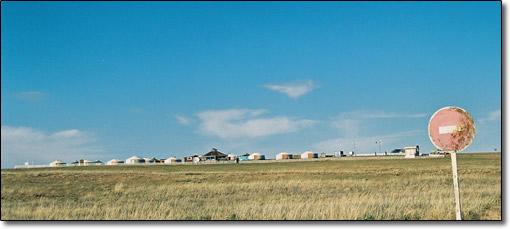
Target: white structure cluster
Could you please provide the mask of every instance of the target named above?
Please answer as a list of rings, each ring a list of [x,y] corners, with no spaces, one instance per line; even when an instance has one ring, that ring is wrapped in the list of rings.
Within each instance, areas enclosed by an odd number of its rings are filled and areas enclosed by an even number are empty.
[[[201,156],[195,154],[183,157],[183,160],[173,156],[166,159],[158,159],[154,157],[148,157],[142,158],[136,155],[128,158],[124,161],[115,158],[105,163],[99,160],[92,161],[83,159],[77,160],[68,164],[60,160],[56,160],[47,165],[29,165],[27,161],[24,166],[15,166],[15,168],[48,167],[79,166],[108,165],[108,166],[121,165],[155,165],[160,164],[165,165],[189,163],[193,164],[204,163],[221,163],[225,162],[238,163],[242,161],[252,161],[267,160],[266,156],[258,152],[252,153],[254,154],[245,153],[241,155],[231,154],[223,154],[213,147],[209,152]],[[354,152],[350,152],[344,155],[343,151],[334,152],[334,154],[319,153],[308,150],[302,153],[298,153],[282,152],[276,155],[276,160],[293,160],[297,159],[304,160],[333,157],[360,156],[372,156],[370,155],[355,155]],[[385,156],[390,155],[397,156],[401,156],[405,155],[405,158],[414,158],[418,156],[426,156],[429,154],[419,154],[419,146],[414,147],[406,147],[403,149],[396,149],[397,153],[384,154],[378,156]]]

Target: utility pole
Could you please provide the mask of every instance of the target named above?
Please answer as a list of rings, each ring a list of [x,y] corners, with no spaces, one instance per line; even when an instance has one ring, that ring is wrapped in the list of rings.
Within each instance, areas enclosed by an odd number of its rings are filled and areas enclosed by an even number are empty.
[[[379,144],[379,151],[381,155],[381,145],[382,141],[380,140],[375,142],[377,144]]]

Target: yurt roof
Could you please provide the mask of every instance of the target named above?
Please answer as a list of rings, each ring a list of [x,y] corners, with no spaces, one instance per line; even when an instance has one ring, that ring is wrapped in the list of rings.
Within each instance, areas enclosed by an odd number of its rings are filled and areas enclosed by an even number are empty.
[[[166,160],[177,159],[177,158],[172,156],[172,157],[167,158]]]
[[[212,147],[211,151],[203,155],[204,156],[213,156],[222,157],[226,157],[227,155],[220,152],[217,149],[213,148]]]
[[[49,164],[54,164],[58,163],[63,164],[64,163],[65,165],[65,163],[59,160],[56,160],[52,162]]]
[[[128,160],[138,160],[143,159],[137,156],[133,156],[127,159]]]
[[[108,162],[124,162],[118,159],[113,159]]]
[[[317,152],[307,151],[301,154],[308,154],[310,153],[315,154],[319,154]]]
[[[261,153],[257,152],[253,154],[251,155],[263,155]]]
[[[85,162],[90,162],[92,161],[86,160],[82,161]]]

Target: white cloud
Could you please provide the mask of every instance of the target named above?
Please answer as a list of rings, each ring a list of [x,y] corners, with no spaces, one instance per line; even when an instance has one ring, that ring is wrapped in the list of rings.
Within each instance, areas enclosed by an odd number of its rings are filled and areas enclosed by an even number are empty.
[[[13,95],[16,98],[22,100],[31,102],[35,102],[40,100],[46,96],[46,94],[42,92],[34,91],[27,91],[23,92],[20,92]]]
[[[360,134],[362,127],[362,120],[350,119],[338,119],[333,121],[332,120],[331,125],[332,127],[340,130],[344,136],[357,136]]]
[[[480,123],[483,123],[491,121],[497,121],[501,120],[501,109],[498,109],[498,110],[490,112],[484,117],[479,120]]]
[[[359,136],[362,131],[366,131],[367,127],[367,120],[372,119],[377,119],[400,118],[420,118],[427,117],[428,113],[417,113],[413,114],[405,113],[390,112],[380,111],[352,111],[350,112],[345,112],[341,113],[336,117],[331,120],[330,126],[336,129],[340,130],[344,137],[354,137]]]
[[[309,92],[315,88],[316,87],[313,81],[312,80],[308,80],[306,81],[302,81],[284,84],[280,85],[274,84],[263,85],[265,87],[272,90],[284,93],[290,97],[295,99]]]
[[[381,140],[382,144],[386,145],[395,143],[407,137],[414,136],[422,133],[424,131],[418,130],[410,130],[412,131],[407,131],[388,135],[374,136],[354,138],[342,138],[330,139],[319,142],[313,145],[316,150],[322,152],[331,152],[340,150],[347,151],[352,151],[354,147],[353,143],[356,142],[356,152],[374,152],[378,151],[378,145],[374,142]]]
[[[266,110],[260,109],[231,109],[227,110],[214,110],[201,112],[197,114],[201,121],[199,130],[205,134],[227,138],[259,137],[277,134],[295,132],[301,128],[308,127],[314,125],[317,121],[309,120],[295,120],[291,118],[283,116],[279,116],[271,118],[256,118],[256,117],[268,112]]]
[[[175,117],[180,124],[185,125],[190,125],[192,121],[190,118],[180,115],[176,115]]]
[[[66,130],[48,134],[38,130],[26,127],[14,127],[1,125],[1,148],[2,168],[9,167],[21,164],[26,160],[33,161],[37,163],[47,164],[54,160],[58,159],[68,161],[95,156],[98,156],[94,154],[102,151],[93,145],[94,139],[90,134],[74,129]]]

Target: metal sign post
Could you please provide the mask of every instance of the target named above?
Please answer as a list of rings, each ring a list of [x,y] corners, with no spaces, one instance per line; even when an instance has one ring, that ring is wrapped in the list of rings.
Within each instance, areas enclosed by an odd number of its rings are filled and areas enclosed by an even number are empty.
[[[460,193],[459,184],[458,172],[457,165],[456,152],[452,152],[451,154],[452,170],[453,176],[454,192],[456,207],[456,220],[462,220],[461,215]]]
[[[474,138],[475,132],[475,124],[470,114],[462,108],[456,107],[445,107],[440,109],[434,113],[429,122],[429,136],[432,143],[441,151],[449,151],[451,156],[454,190],[456,214],[456,220],[462,220],[461,214],[460,191],[456,154],[469,146]]]

